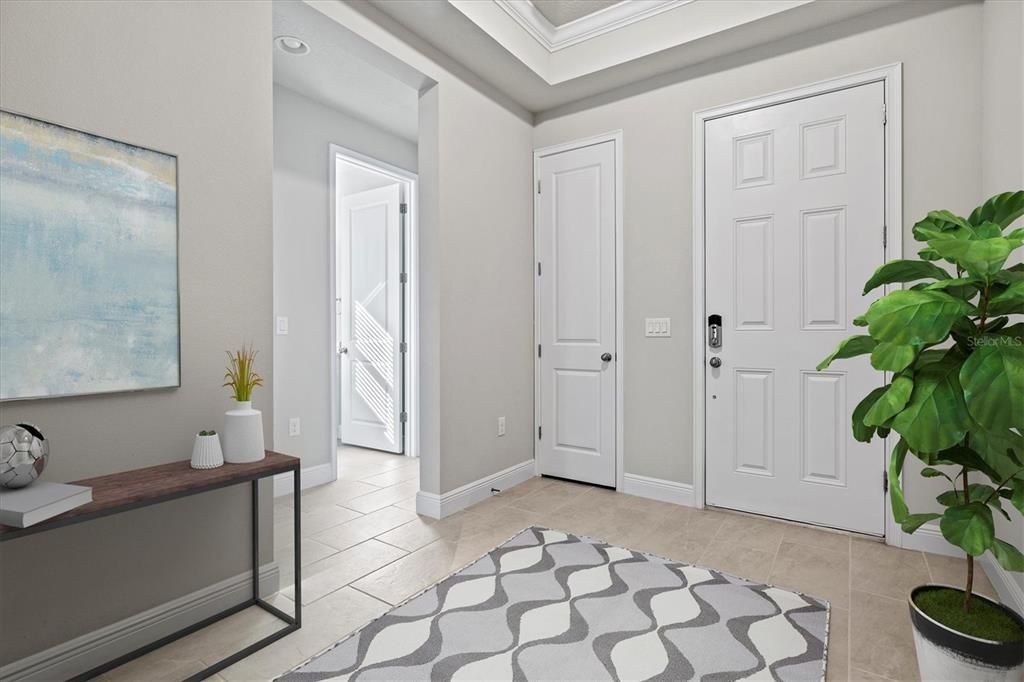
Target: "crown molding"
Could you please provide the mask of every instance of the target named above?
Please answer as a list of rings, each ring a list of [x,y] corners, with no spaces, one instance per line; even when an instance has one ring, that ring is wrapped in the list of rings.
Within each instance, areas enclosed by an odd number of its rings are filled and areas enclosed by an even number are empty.
[[[536,7],[530,0],[492,0],[549,52],[553,53],[558,51],[695,1],[691,0],[626,0],[560,26],[553,25]]]

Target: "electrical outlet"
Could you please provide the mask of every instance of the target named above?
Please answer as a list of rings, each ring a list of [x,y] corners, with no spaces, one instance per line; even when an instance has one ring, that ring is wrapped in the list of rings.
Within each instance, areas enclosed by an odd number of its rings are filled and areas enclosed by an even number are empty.
[[[497,427],[497,434],[499,437],[506,435],[506,417],[502,416],[498,418]]]
[[[301,425],[299,417],[293,417],[289,419],[288,428],[289,436],[296,436],[300,435],[301,431]]]
[[[279,335],[288,335],[288,317],[284,316],[278,316],[276,320],[276,333]]]
[[[645,337],[671,337],[671,322],[670,318],[645,318]]]

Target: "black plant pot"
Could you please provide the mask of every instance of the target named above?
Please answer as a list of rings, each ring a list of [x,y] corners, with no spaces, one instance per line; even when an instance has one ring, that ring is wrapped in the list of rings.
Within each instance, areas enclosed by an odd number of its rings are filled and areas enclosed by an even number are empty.
[[[923,681],[952,680],[959,682],[971,682],[976,680],[1018,682],[1024,679],[1024,641],[1000,642],[983,639],[962,633],[938,622],[922,611],[915,603],[915,596],[924,591],[938,588],[951,589],[963,593],[959,588],[943,585],[924,585],[913,589],[909,599],[909,604],[919,668]],[[983,600],[995,606],[1024,626],[1024,619],[1011,609],[981,595],[973,594],[972,599]]]

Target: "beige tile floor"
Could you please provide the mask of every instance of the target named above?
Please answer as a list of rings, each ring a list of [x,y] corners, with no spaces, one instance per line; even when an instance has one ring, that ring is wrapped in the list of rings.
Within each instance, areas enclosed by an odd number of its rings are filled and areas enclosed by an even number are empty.
[[[302,493],[303,628],[224,671],[213,679],[266,680],[294,667],[397,604],[472,561],[526,526],[537,524],[600,538],[623,546],[705,566],[825,598],[831,603],[828,680],[918,680],[905,597],[913,586],[930,581],[959,583],[964,561],[894,548],[867,539],[716,510],[700,511],[563,481],[535,478],[438,522],[415,514],[414,496],[418,486],[418,461],[392,455],[344,447],[340,452],[340,480]],[[104,680],[179,680],[280,625],[260,609],[249,609],[106,674]],[[282,590],[271,601],[288,612],[293,606],[293,572],[287,568],[291,561],[292,500],[286,496],[276,500],[276,551],[282,567]],[[991,584],[981,574],[979,592],[994,594]]]

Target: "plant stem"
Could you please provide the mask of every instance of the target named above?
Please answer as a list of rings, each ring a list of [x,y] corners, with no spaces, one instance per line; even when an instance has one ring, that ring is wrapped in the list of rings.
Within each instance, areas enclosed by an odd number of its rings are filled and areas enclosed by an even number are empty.
[[[973,588],[974,574],[974,557],[968,553],[966,557],[967,563],[967,580],[963,604],[964,612],[969,611],[969,606]],[[964,503],[970,504],[969,494],[968,475],[967,468],[964,467],[962,476],[963,478]]]

